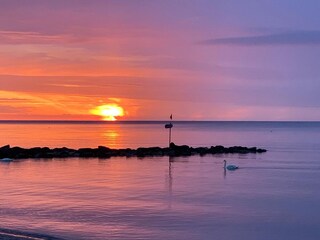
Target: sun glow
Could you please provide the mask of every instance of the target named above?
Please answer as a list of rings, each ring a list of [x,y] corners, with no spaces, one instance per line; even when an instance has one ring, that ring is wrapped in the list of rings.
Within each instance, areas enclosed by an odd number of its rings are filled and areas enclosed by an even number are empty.
[[[103,120],[108,121],[115,121],[118,119],[115,117],[119,117],[124,116],[124,111],[122,107],[116,104],[108,104],[104,105],[98,106],[90,111],[92,114],[97,115],[103,117]]]

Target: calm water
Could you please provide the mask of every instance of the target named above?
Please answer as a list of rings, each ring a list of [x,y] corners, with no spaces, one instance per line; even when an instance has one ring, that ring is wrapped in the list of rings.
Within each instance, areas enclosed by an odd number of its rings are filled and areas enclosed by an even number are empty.
[[[6,228],[32,232],[46,233],[66,239],[200,239],[266,239],[320,239],[320,191],[320,123],[224,122],[204,123],[176,123],[173,130],[173,139],[175,143],[196,146],[208,146],[220,144],[227,146],[239,145],[264,147],[269,150],[266,154],[232,155],[221,155],[201,157],[196,156],[185,158],[138,158],[84,159],[24,160],[0,164],[0,209],[1,219],[0,228]],[[162,123],[100,124],[44,123],[0,123],[1,138],[0,145],[11,144],[25,147],[38,146],[60,147],[65,146],[77,148],[104,145],[116,148],[146,146],[167,146],[168,134]],[[232,172],[224,172],[222,165],[223,159],[240,166],[239,170]]]

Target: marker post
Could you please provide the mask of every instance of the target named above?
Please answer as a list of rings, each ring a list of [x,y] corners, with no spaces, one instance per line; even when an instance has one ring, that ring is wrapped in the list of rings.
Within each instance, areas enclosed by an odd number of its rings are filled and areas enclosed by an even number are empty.
[[[170,116],[170,123],[169,124],[165,124],[165,128],[168,128],[169,130],[169,147],[170,149],[171,137],[173,124],[172,123],[172,113]]]

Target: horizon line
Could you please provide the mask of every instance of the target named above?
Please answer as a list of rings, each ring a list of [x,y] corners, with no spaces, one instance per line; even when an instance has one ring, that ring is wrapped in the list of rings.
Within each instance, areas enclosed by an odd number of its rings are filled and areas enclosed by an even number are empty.
[[[171,119],[165,120],[118,120],[114,121],[96,120],[49,120],[51,119],[43,120],[1,120],[0,118],[0,123],[53,123],[103,123],[107,124],[122,123],[145,123],[149,122],[153,123],[178,122],[182,122],[180,123],[187,122],[200,122],[198,123],[205,122],[279,122],[290,123],[305,122],[316,123],[320,122],[320,120],[169,120]]]

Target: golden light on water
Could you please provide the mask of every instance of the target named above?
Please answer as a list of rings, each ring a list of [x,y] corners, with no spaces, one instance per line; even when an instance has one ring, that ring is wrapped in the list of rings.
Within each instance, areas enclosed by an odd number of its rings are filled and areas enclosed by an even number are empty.
[[[90,111],[92,114],[100,116],[106,121],[116,121],[118,116],[119,117],[124,116],[124,109],[120,106],[117,104],[107,104],[99,106],[98,106]]]

